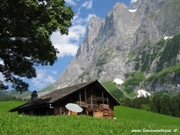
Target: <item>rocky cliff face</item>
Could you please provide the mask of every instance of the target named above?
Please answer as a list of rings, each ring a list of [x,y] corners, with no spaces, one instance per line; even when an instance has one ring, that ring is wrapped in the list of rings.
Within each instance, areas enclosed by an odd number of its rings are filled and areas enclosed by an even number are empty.
[[[103,19],[96,17],[92,17],[89,22],[86,35],[82,44],[79,48],[76,55],[65,70],[57,81],[53,85],[54,89],[60,88],[77,83],[84,82],[95,79],[99,79],[101,81],[109,81],[114,79],[119,78],[125,81],[125,73],[142,70],[141,68],[135,68],[139,62],[140,67],[144,64],[140,61],[137,62],[137,57],[141,58],[143,56],[140,51],[142,51],[149,54],[152,47],[162,38],[167,37],[165,36],[171,37],[175,35],[180,32],[180,4],[179,0],[138,0],[137,2],[132,4],[129,8],[123,3],[118,3],[114,5],[113,10],[108,13],[105,19]],[[157,64],[158,56],[155,57],[153,62],[149,63],[149,69],[143,71],[146,77],[151,75],[157,71],[155,71]],[[143,87],[148,87],[149,91],[151,91],[147,85],[143,85]]]

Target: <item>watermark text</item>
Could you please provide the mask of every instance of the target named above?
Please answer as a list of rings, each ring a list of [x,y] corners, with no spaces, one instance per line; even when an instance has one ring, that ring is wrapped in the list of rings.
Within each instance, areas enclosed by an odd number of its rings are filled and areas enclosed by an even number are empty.
[[[151,133],[155,132],[162,133],[170,133],[177,132],[177,129],[147,129],[143,128],[145,129],[134,129],[130,131],[133,132],[137,132],[135,133],[142,132],[146,132],[147,134],[147,132]]]

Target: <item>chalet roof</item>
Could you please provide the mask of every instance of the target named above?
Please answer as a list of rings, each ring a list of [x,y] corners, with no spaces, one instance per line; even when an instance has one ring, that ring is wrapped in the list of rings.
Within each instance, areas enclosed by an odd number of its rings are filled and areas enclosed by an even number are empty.
[[[120,104],[119,101],[116,100],[111,93],[108,92],[99,82],[100,81],[94,80],[96,81],[87,82],[75,85],[68,87],[67,87],[60,89],[55,90],[43,96],[39,97],[39,99],[35,101],[27,103],[21,106],[15,108],[9,111],[25,110],[23,109],[34,108],[35,108],[39,106],[47,106],[52,103],[56,102],[56,101],[61,99],[69,95],[70,94],[71,94],[88,86],[89,85],[93,85],[94,87],[98,87],[98,89],[103,91],[109,94],[110,95],[110,99],[114,101],[113,102],[117,104],[118,105]]]
[[[48,103],[52,103],[66,96],[79,90],[85,87],[94,82],[96,81],[91,81],[93,82],[87,82],[75,85],[70,87],[66,87],[61,89],[55,90],[41,97],[41,99],[45,99],[50,98],[50,101],[49,99]]]

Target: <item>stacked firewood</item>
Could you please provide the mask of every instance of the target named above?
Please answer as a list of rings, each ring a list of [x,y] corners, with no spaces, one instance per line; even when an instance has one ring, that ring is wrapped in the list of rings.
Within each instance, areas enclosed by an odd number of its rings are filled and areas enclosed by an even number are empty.
[[[75,103],[82,107],[87,108],[89,106],[83,101],[79,102],[81,101],[76,101]]]
[[[98,104],[94,102],[94,101],[93,99],[93,103],[86,103],[83,101],[79,102],[81,101],[76,101],[76,104],[80,105],[82,108],[86,110],[86,115],[89,115],[89,112],[93,112],[93,116],[95,117],[102,118],[102,117],[107,118],[114,118],[114,113],[112,109],[110,108],[108,104]]]
[[[94,111],[94,117],[99,117],[110,118],[114,118],[114,114],[113,110],[108,106],[110,105],[104,104],[99,104],[98,108],[97,109],[95,113]]]

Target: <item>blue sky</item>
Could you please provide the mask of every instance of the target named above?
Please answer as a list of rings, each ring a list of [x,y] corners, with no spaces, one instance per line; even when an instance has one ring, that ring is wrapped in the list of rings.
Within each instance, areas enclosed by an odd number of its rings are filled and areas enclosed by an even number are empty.
[[[64,35],[60,35],[59,32],[55,32],[51,37],[51,40],[54,46],[58,49],[60,53],[58,55],[58,61],[52,66],[48,66],[44,67],[40,66],[36,68],[37,70],[37,77],[29,80],[25,79],[25,81],[29,83],[30,87],[29,86],[30,90],[40,90],[51,84],[57,80],[60,76],[61,74],[68,65],[70,61],[76,54],[78,48],[81,44],[86,33],[86,27],[90,18],[93,16],[96,16],[101,18],[105,18],[107,13],[112,10],[114,5],[118,2],[122,2],[126,4],[128,7],[131,2],[135,2],[137,0],[65,0],[65,1],[67,5],[72,7],[74,12],[76,13],[72,21],[72,25],[69,29],[69,34],[68,36]],[[0,76],[0,80],[3,79],[1,74]]]

